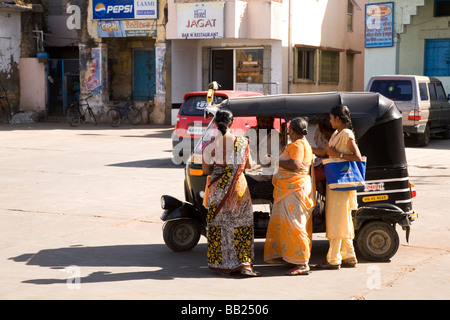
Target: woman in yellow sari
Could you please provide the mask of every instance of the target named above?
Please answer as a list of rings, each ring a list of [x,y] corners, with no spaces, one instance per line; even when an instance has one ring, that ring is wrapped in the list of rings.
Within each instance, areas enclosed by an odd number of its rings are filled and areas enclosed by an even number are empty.
[[[329,240],[329,249],[325,261],[315,266],[319,269],[338,269],[341,267],[356,267],[357,261],[353,245],[354,229],[351,212],[357,209],[357,200],[356,191],[339,191],[331,190],[327,185],[326,196],[326,236]],[[359,149],[356,143],[352,127],[349,108],[343,105],[339,105],[332,108],[330,112],[330,122],[332,126],[336,130],[331,137],[325,150],[326,154],[330,157],[340,158],[351,161],[361,161],[362,157]]]
[[[306,138],[308,122],[302,118],[295,118],[290,122],[289,133],[292,143],[288,145],[280,157],[278,172],[273,176],[274,194],[274,202],[267,232],[264,253],[264,260],[269,263],[280,263],[284,261],[294,266],[288,271],[288,275],[304,275],[309,274],[309,261],[312,244],[312,212],[314,205],[314,187],[310,174],[313,157],[311,147]]]

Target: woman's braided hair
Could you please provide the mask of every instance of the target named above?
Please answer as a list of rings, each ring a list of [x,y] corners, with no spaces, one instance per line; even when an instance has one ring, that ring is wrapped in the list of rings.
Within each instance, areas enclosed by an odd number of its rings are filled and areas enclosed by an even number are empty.
[[[224,135],[226,134],[228,127],[233,121],[233,115],[231,111],[223,109],[216,111],[215,119],[215,123],[219,131]]]

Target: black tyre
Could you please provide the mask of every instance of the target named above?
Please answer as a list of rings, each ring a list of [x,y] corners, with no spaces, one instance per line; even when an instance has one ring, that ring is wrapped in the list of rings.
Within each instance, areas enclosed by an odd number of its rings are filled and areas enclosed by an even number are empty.
[[[375,261],[388,261],[397,251],[399,247],[399,237],[394,227],[389,223],[379,220],[365,223],[357,233],[355,241],[356,245],[356,251],[368,260]]]
[[[136,125],[141,123],[142,119],[142,117],[141,110],[132,106],[130,106],[127,111],[127,116],[131,124]]]
[[[75,127],[76,127],[80,124],[81,120],[81,116],[77,109],[68,109],[67,114],[67,120],[70,126]]]
[[[163,233],[163,237],[166,244],[170,249],[177,252],[188,251],[196,246],[200,238],[201,232],[199,223],[191,219],[180,219],[178,220],[172,220],[167,222],[164,226]]]
[[[88,112],[92,123],[95,125],[97,125],[97,122],[94,114],[92,109],[90,108],[88,108]]]
[[[119,110],[118,110],[114,108],[109,110],[108,109],[107,115],[110,125],[114,127],[118,127],[120,125],[121,119]]]
[[[423,147],[428,145],[430,141],[431,137],[431,133],[429,125],[427,125],[423,134],[417,134],[416,139],[417,137],[417,142],[419,146]]]
[[[443,134],[442,132],[442,137],[445,139],[450,139],[450,125],[447,125],[444,129]]]

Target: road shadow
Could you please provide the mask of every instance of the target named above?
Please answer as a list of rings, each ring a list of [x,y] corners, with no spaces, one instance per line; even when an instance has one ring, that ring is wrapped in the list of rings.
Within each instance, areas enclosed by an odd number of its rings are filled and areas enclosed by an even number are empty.
[[[0,124],[0,131],[17,131],[40,130],[61,130],[78,131],[82,134],[85,131],[97,131],[110,130],[127,132],[131,129],[154,129],[159,130],[154,134],[146,136],[147,135],[128,135],[131,137],[165,137],[170,138],[173,131],[173,125],[142,124],[134,125],[125,123],[120,125],[119,127],[113,127],[106,123],[99,123],[97,126],[90,123],[82,123],[77,127],[71,127],[67,122],[61,121],[56,122],[48,121],[46,122],[39,122],[16,124]]]
[[[233,279],[246,277],[238,275],[224,276],[208,269],[206,259],[207,243],[201,243],[189,252],[173,252],[164,244],[144,244],[101,246],[89,247],[78,245],[63,248],[47,249],[34,253],[28,253],[8,259],[20,263],[24,263],[28,266],[36,266],[54,269],[64,269],[70,266],[76,266],[80,268],[80,283],[92,283],[115,282],[134,280],[171,280],[177,278],[214,278]],[[264,241],[259,239],[255,241],[255,269],[261,272],[262,277],[284,276],[284,272],[287,270],[285,265],[271,265],[263,262],[264,246]],[[328,240],[314,240],[310,265],[324,261],[328,248]],[[36,278],[22,281],[29,284],[44,285],[66,283],[68,279],[55,278]],[[143,268],[143,271],[118,272],[110,272],[110,267],[118,267]],[[83,267],[91,269],[99,269],[88,274],[84,274]],[[154,268],[155,270],[149,271],[144,268]]]
[[[105,165],[108,166],[120,167],[137,168],[183,168],[184,170],[185,166],[183,165],[175,164],[172,160],[172,158],[163,158],[159,159],[149,159],[134,161],[118,163],[111,164]]]
[[[448,150],[450,149],[450,139],[446,139],[440,136],[434,135],[433,134],[428,145],[423,147],[418,144],[413,138],[409,137],[405,137],[404,141],[405,143],[405,147],[408,148],[427,149]]]

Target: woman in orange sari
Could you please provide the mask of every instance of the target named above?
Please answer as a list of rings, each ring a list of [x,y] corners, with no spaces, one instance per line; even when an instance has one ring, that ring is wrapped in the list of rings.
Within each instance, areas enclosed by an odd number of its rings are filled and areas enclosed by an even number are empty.
[[[278,172],[273,176],[274,194],[274,202],[267,232],[264,253],[264,260],[269,263],[280,263],[284,261],[294,266],[288,271],[288,275],[304,275],[309,274],[310,269],[308,265],[312,246],[312,212],[314,205],[314,185],[310,176],[313,157],[312,149],[306,138],[308,122],[303,118],[295,118],[290,122],[289,133],[292,143],[288,145],[280,157]]]

